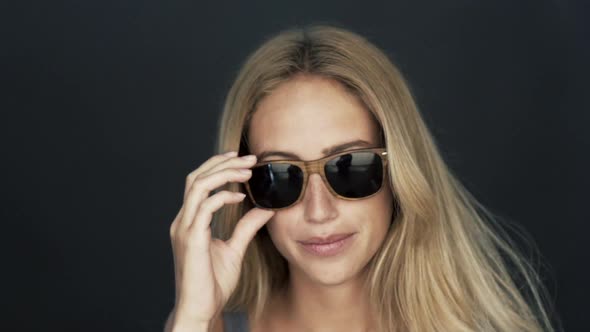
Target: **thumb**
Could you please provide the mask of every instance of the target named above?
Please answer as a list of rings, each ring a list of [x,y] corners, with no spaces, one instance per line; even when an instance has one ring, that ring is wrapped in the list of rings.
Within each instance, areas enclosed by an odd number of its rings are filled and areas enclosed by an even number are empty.
[[[266,224],[275,213],[275,211],[266,210],[258,208],[253,208],[245,214],[238,222],[231,237],[228,241],[228,245],[243,257],[248,245],[251,241],[259,229]]]

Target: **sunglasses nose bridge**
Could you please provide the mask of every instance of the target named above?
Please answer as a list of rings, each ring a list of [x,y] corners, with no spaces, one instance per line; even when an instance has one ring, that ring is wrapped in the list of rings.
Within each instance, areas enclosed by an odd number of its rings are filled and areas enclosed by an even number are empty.
[[[309,161],[304,163],[304,171],[309,175],[316,173],[321,174],[322,174],[321,170],[322,166],[322,163],[319,161]]]

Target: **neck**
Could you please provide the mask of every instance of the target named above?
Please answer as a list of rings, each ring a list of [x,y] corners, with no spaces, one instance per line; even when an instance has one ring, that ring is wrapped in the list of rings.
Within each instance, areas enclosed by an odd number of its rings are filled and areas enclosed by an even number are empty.
[[[323,285],[307,278],[303,272],[292,269],[288,286],[283,295],[283,300],[285,311],[288,315],[288,319],[294,326],[298,326],[297,330],[314,331],[369,331],[372,323],[367,293],[363,285],[365,274],[336,285]]]

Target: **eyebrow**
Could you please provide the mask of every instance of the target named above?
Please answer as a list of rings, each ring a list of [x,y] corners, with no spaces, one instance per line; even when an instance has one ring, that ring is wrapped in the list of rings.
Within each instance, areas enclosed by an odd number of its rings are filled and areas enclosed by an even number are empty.
[[[352,141],[335,145],[331,147],[322,150],[323,156],[335,153],[340,152],[352,147],[363,146],[369,146],[373,144],[361,139]],[[283,151],[263,151],[256,157],[259,161],[265,158],[272,156],[277,156],[281,157],[294,159],[301,160],[299,156],[294,153]]]

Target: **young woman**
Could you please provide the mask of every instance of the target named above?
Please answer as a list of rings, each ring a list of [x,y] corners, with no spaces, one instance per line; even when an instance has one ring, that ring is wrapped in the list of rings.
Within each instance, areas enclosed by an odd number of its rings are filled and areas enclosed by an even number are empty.
[[[402,76],[383,52],[359,35],[338,27],[316,26],[284,31],[267,41],[247,59],[227,97],[220,123],[218,153],[187,176],[183,206],[170,227],[176,274],[176,303],[165,326],[170,331],[553,331],[545,302],[546,292],[535,271],[519,251],[494,218],[458,181],[446,166]]]

